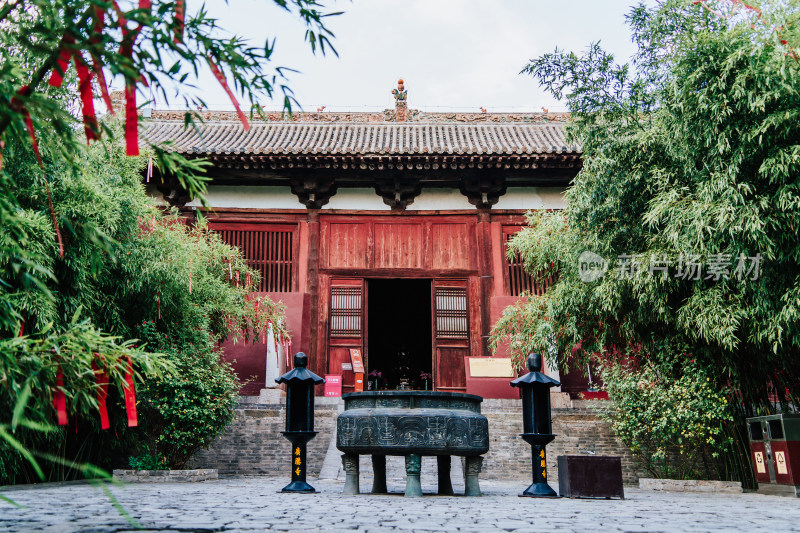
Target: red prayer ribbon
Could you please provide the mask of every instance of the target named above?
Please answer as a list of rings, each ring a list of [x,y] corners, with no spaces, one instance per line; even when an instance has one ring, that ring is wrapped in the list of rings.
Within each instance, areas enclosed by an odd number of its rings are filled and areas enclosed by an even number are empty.
[[[183,42],[183,38],[185,25],[185,0],[175,0],[175,14],[174,43],[178,44]]]
[[[81,54],[76,51],[73,57],[79,80],[79,90],[85,134],[88,142],[99,138],[98,131],[98,125],[95,113],[94,104],[94,98],[91,84],[93,73],[89,69]]]
[[[234,106],[237,113],[237,115],[243,126],[245,131],[249,131],[250,127],[248,120],[244,113],[243,113],[235,96],[231,90],[224,75],[211,57],[209,57],[208,62],[212,72],[230,99]]]
[[[59,54],[59,57],[48,82],[52,87],[59,87],[62,85],[64,75],[68,67],[70,59],[72,55],[72,50],[66,45],[75,43],[75,38],[68,34],[63,37]]]
[[[56,378],[56,387],[54,393],[53,401],[57,414],[58,425],[68,425],[66,407],[66,397],[63,390],[64,384],[63,372],[59,363]]]
[[[136,101],[136,90],[135,83],[127,83],[125,91],[125,124],[126,154],[129,156],[139,156],[138,133],[138,115]]]
[[[101,425],[101,429],[105,430],[110,427],[107,405],[107,401],[109,384],[107,375],[104,370],[99,368],[93,361],[92,366],[98,387],[97,392],[98,407],[99,411]]]
[[[103,100],[108,112],[112,115],[115,115],[107,84],[99,57],[96,54],[92,54],[93,65],[93,69],[96,76]],[[102,34],[105,24],[105,11],[95,5],[94,16],[94,23],[93,34],[90,40],[90,44],[95,44],[101,41]]]
[[[49,181],[45,179],[46,192],[48,200],[48,204],[56,234],[59,248],[59,255],[62,259],[64,255],[64,249],[63,242],[59,227],[57,221],[55,213],[49,186]]]
[[[135,390],[133,375],[133,362],[129,356],[127,360],[128,367],[126,371],[125,378],[124,394],[128,421],[128,427],[134,427],[138,426],[138,420],[136,407]]]

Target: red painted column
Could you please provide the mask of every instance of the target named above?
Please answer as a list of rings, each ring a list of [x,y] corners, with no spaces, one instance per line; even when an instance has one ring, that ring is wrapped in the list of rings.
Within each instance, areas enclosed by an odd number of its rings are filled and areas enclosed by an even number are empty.
[[[480,307],[481,322],[480,327],[481,338],[480,355],[490,355],[488,342],[491,325],[490,316],[491,308],[490,304],[493,291],[494,278],[493,271],[493,255],[498,252],[493,250],[491,234],[490,213],[489,209],[478,209],[477,215],[478,265],[480,280],[480,297],[477,303]]]

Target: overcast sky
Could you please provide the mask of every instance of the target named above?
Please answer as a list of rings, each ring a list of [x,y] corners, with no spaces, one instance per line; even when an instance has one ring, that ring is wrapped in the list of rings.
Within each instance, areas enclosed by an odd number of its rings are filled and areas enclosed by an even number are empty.
[[[394,105],[391,91],[400,77],[404,78],[410,107],[432,111],[478,111],[481,105],[491,111],[517,111],[564,110],[563,106],[542,91],[531,76],[518,74],[531,58],[558,48],[580,51],[593,41],[599,41],[620,60],[627,60],[634,51],[624,17],[636,0],[340,0],[323,2],[330,10],[346,12],[326,20],[335,35],[334,44],[340,55],[314,56],[305,42],[303,25],[266,0],[207,0],[206,7],[224,28],[250,39],[254,45],[261,45],[267,37],[277,37],[274,64],[298,69],[290,78],[290,84],[304,110],[310,112],[323,105],[330,111],[380,110]],[[209,73],[201,82],[202,95],[212,109],[229,109],[229,100]],[[199,3],[189,1],[187,7],[197,9]],[[281,101],[274,101],[267,106],[278,108]]]

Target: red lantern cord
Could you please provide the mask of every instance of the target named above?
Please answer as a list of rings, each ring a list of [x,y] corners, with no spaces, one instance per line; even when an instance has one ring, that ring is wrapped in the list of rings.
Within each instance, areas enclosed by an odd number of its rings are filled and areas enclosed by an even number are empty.
[[[104,370],[100,369],[93,360],[92,364],[92,368],[95,375],[97,386],[98,384],[97,395],[98,407],[101,425],[101,429],[105,430],[110,427],[107,405],[108,389],[109,385],[108,378]]]
[[[224,75],[211,57],[209,57],[208,62],[212,72],[233,104],[237,113],[237,115],[243,126],[245,131],[249,131],[250,127],[248,120],[244,113],[243,113],[235,96],[231,90]]]
[[[54,404],[57,414],[58,425],[68,425],[66,407],[66,397],[63,389],[64,385],[64,381],[63,372],[59,363],[56,378],[56,386],[53,399]]]
[[[129,356],[127,359],[127,367],[125,378],[124,394],[128,421],[128,427],[134,427],[138,426],[138,421],[135,394],[135,386],[133,376],[133,362]]]
[[[176,0],[175,5],[175,14],[174,43],[178,44],[183,42],[183,38],[185,25],[185,0]]]

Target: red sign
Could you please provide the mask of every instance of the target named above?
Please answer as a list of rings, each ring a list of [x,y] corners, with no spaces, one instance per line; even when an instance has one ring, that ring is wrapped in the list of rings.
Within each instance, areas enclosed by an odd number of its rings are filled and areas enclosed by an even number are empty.
[[[325,379],[324,394],[325,397],[341,397],[342,393],[342,375],[325,375]]]
[[[361,357],[360,349],[355,349],[350,349],[350,355],[352,364],[352,368],[353,372],[358,373],[365,373],[362,356]]]
[[[363,380],[364,374],[362,373],[356,373],[355,375],[354,390],[356,392],[363,392],[364,388],[364,385]]]

